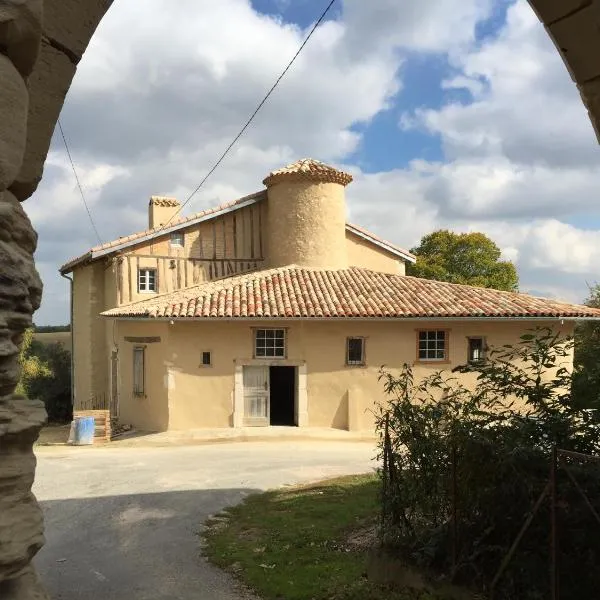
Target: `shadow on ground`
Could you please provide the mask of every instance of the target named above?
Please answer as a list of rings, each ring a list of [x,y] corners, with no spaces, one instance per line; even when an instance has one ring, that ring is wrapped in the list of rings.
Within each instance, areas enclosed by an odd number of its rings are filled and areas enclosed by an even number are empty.
[[[224,507],[237,503],[254,490],[242,489],[201,490],[44,501],[40,503],[44,512],[46,528],[46,544],[35,560],[41,578],[54,600],[95,600],[102,598],[114,600],[237,599],[246,597],[229,576],[208,564],[202,557],[200,532],[204,521]]]

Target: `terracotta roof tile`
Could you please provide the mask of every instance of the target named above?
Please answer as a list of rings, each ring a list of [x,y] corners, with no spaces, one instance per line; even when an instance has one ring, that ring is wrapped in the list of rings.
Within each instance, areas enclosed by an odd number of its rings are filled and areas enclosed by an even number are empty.
[[[141,241],[148,236],[158,233],[162,229],[166,229],[166,226],[159,226],[154,228],[134,233],[94,247],[83,254],[70,260],[59,268],[60,272],[64,273],[68,271],[78,264],[89,259],[94,259],[93,254],[96,252],[120,246],[121,244],[137,240]],[[194,221],[199,218],[230,208],[248,201],[255,198],[262,200],[266,195],[266,190],[261,191],[241,198],[234,201],[204,210],[187,217],[182,217],[174,220],[169,223],[169,229],[176,225],[184,225]],[[161,200],[168,201],[173,199],[160,197]]]
[[[340,270],[321,270],[289,266],[289,267],[256,272],[199,285],[106,311],[102,315],[110,317],[186,318],[218,319],[229,318],[416,318],[543,318],[600,318],[600,310],[522,294],[381,273],[359,268]]]
[[[282,180],[305,180],[332,183],[338,183],[344,186],[348,185],[353,179],[351,175],[312,158],[305,158],[273,171],[263,180],[263,184],[268,187]]]

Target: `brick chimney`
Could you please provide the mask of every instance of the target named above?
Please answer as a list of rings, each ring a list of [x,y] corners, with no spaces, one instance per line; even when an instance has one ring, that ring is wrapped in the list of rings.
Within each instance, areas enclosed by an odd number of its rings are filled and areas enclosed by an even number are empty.
[[[149,228],[151,229],[167,224],[173,217],[173,222],[176,218],[174,216],[180,208],[180,203],[175,198],[159,196],[151,196],[149,203]]]

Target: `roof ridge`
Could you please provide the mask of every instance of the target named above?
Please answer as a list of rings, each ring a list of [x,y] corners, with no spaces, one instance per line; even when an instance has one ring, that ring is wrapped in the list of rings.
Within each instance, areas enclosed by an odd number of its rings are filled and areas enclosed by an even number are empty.
[[[350,174],[313,158],[304,158],[296,161],[285,166],[271,171],[263,181],[263,184],[268,187],[284,179],[289,180],[294,180],[313,181],[327,183],[335,183],[345,186],[352,182],[353,178]]]
[[[93,247],[82,254],[69,260],[60,267],[59,271],[62,273],[76,265],[80,262],[89,258],[93,258],[93,253],[103,251],[120,245],[129,242],[143,241],[145,237],[158,234],[161,230],[170,231],[179,226],[184,227],[192,221],[199,218],[228,209],[256,198],[260,201],[267,195],[264,189],[239,198],[198,212],[186,217],[182,217],[173,221],[168,225],[163,225],[129,234]]]

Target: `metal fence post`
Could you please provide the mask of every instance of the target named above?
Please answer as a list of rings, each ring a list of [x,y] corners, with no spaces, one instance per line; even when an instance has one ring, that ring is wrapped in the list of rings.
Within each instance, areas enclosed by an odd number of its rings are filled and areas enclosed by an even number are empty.
[[[550,561],[550,573],[551,595],[551,600],[558,600],[559,596],[558,567],[558,541],[557,518],[557,506],[558,500],[557,495],[557,447],[553,446],[551,458],[550,479],[551,512],[550,516],[551,522]]]

